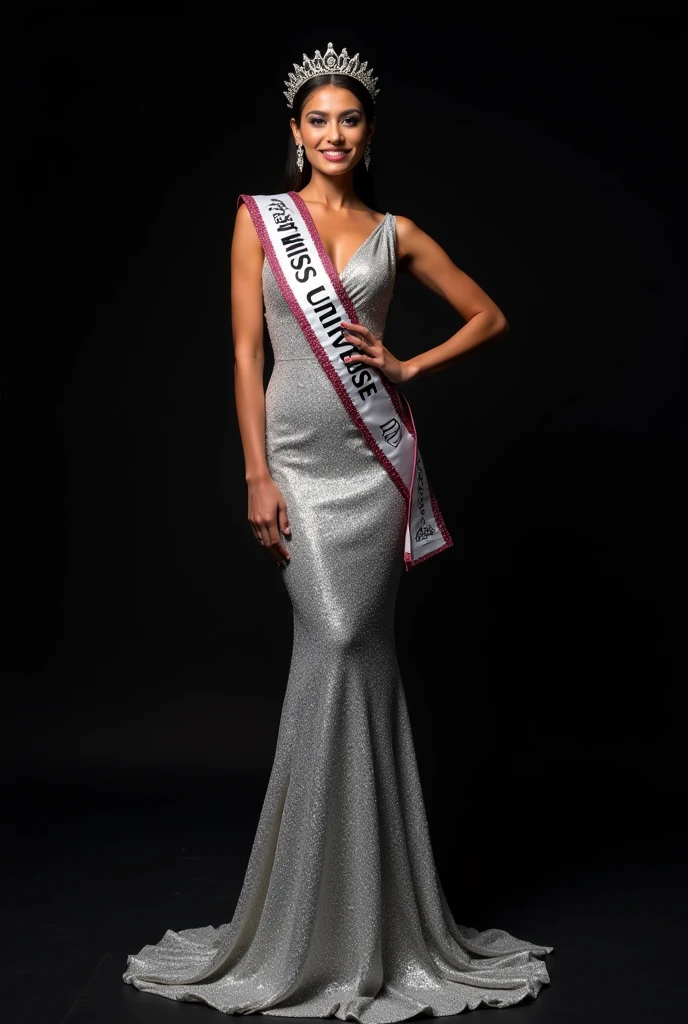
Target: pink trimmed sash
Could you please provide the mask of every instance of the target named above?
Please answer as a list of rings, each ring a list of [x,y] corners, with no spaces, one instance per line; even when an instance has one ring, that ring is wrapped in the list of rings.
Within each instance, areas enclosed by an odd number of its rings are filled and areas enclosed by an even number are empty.
[[[417,442],[417,434],[408,402],[398,389],[373,367],[360,363],[346,364],[341,356],[362,354],[345,335],[341,321],[359,322],[354,306],[326,251],[306,204],[296,192],[268,196],[241,195],[238,200],[246,205],[276,281],[307,341],[355,425],[406,501],[407,515],[404,556],[407,569],[452,546],[452,541],[426,477]]]

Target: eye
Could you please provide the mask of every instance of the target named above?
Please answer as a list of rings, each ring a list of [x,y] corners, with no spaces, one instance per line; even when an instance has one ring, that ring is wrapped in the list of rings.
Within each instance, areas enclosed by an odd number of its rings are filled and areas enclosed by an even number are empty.
[[[343,119],[343,123],[348,123],[352,126],[357,126],[360,122],[360,118],[354,114],[353,116],[349,116]]]
[[[309,119],[309,123],[315,126],[319,126],[325,124],[324,119],[316,116]]]

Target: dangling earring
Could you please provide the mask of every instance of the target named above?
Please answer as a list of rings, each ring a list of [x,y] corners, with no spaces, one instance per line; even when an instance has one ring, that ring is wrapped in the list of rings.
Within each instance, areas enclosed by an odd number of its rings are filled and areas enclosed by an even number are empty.
[[[304,148],[302,144],[299,144],[297,147],[296,161],[299,172],[303,172],[304,160]]]
[[[371,158],[371,152],[370,143],[368,142],[365,147],[364,154],[364,161],[367,172],[370,166]]]

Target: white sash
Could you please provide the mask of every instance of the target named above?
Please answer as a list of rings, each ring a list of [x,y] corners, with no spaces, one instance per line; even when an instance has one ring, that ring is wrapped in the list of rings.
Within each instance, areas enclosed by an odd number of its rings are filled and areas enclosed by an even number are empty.
[[[425,474],[410,407],[401,392],[373,367],[362,363],[344,363],[342,356],[362,354],[345,336],[340,322],[359,323],[354,307],[325,249],[306,205],[298,194],[290,192],[274,195],[241,196],[239,200],[246,204],[275,278],[307,340],[355,424],[406,500],[407,512],[404,551],[405,566],[409,568],[451,546],[452,542]]]

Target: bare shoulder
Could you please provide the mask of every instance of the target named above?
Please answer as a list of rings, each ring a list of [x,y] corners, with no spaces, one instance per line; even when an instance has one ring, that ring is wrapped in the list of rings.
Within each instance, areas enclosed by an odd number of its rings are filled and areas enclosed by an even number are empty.
[[[417,229],[417,225],[410,218],[401,215],[395,214],[395,218],[397,226],[397,231],[400,236],[405,236]]]
[[[262,251],[262,246],[254,224],[249,211],[245,203],[241,203],[238,208],[236,213],[233,240],[234,246],[240,246],[243,251],[253,252],[257,253]]]
[[[428,239],[428,237],[416,223],[408,217],[400,215],[395,215],[397,242],[397,253],[399,260],[405,260],[412,256],[418,249],[424,239]]]
[[[255,228],[248,208],[246,204],[242,202],[237,209],[235,221],[235,230],[239,230],[248,233],[251,229],[254,235],[256,233]]]

